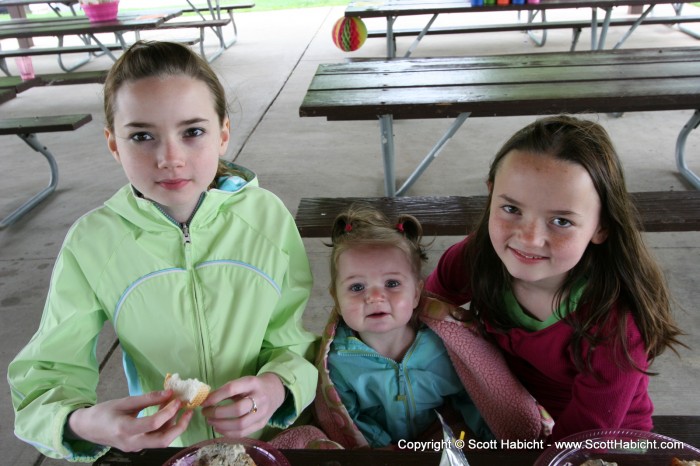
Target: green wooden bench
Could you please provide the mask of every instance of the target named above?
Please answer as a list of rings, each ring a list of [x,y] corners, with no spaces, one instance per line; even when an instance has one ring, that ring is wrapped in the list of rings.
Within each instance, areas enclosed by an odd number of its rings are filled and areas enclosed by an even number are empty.
[[[421,222],[425,236],[463,235],[472,230],[477,223],[485,208],[487,196],[428,196],[426,197],[395,197],[303,198],[298,207],[295,218],[298,229],[302,237],[329,237],[332,225],[337,215],[355,203],[369,205],[382,211],[391,219],[400,214],[411,214]],[[700,190],[684,191],[641,192],[631,193],[641,220],[640,229],[649,232],[669,232],[700,231]]]
[[[37,136],[38,133],[66,131],[72,131],[78,129],[92,120],[92,116],[88,114],[76,114],[70,115],[43,116],[5,119],[0,120],[0,135],[17,135],[34,150],[42,154],[48,161],[50,168],[50,177],[48,186],[28,199],[11,213],[0,220],[0,230],[14,223],[54,192],[58,182],[58,167],[54,156],[48,148],[40,142]]]
[[[31,57],[36,56],[57,55],[59,67],[67,72],[73,71],[90,61],[92,57],[96,57],[104,54],[105,49],[112,51],[125,50],[130,44],[112,43],[114,44],[87,44],[66,46],[62,45],[63,39],[61,36],[58,47],[37,47],[0,50],[0,68],[8,77],[10,73],[6,63],[6,59],[27,56]],[[81,53],[86,53],[90,55],[74,64],[67,65],[63,62],[63,55],[70,54],[78,54]],[[201,37],[169,39],[168,40],[188,45],[194,45],[202,41]]]
[[[26,81],[21,80],[21,78],[17,76],[0,77],[0,90],[12,89],[17,93],[22,92],[32,87],[41,86],[67,85],[97,83],[104,83],[108,70],[95,70],[93,71],[76,71],[68,73],[49,73],[36,75],[34,79]]]
[[[396,58],[396,31],[401,35],[408,35],[416,37],[403,57],[409,57],[425,35],[455,33],[525,31],[538,46],[544,45],[548,29],[572,28],[574,37],[571,48],[573,51],[582,29],[589,28],[591,32],[591,50],[604,50],[609,28],[615,26],[628,26],[627,30],[613,48],[618,48],[640,26],[650,24],[660,24],[675,25],[680,31],[698,38],[698,34],[683,27],[684,23],[698,22],[698,16],[681,15],[683,5],[694,0],[654,0],[650,3],[643,0],[545,0],[534,2],[482,5],[473,5],[471,1],[459,0],[431,0],[427,1],[405,0],[380,0],[366,1],[351,1],[345,10],[345,17],[372,18],[386,18],[386,27],[385,31],[371,31],[369,37],[387,37],[387,58]],[[517,12],[518,18],[512,24],[460,25],[450,27],[433,27],[438,16],[456,14],[477,14],[490,15],[507,11]],[[546,16],[548,11],[575,10],[590,10],[590,14],[581,16],[588,18],[569,22],[549,21]],[[423,28],[410,27],[400,31],[395,22],[400,18],[420,15],[429,17]],[[671,5],[675,11],[675,16],[653,17],[654,8],[660,5]],[[613,17],[613,9],[626,6],[631,7],[627,17]],[[526,13],[528,18],[524,21],[520,20],[522,13]],[[535,37],[533,31],[541,30],[540,37]]]
[[[530,33],[530,36],[537,46],[543,46],[546,40],[546,31],[558,29],[572,29],[572,40],[569,51],[575,51],[582,29],[591,28],[593,24],[589,18],[580,20],[552,21],[537,22],[533,21],[496,24],[481,24],[445,27],[432,27],[426,30],[415,28],[393,29],[393,47],[396,51],[396,37],[407,37],[431,35],[502,32],[524,32],[543,31],[543,37],[537,38]],[[641,24],[646,25],[666,25],[671,26],[683,23],[695,23],[700,22],[700,15],[688,15],[684,16],[646,17]],[[639,18],[611,18],[608,27],[636,27]],[[382,38],[387,36],[387,30],[368,31],[367,38]],[[631,34],[632,29],[611,48],[619,48]],[[604,43],[592,45],[592,48],[602,49]],[[603,20],[596,21],[596,26],[602,28],[604,24]],[[410,48],[405,56],[410,56],[417,43]]]
[[[16,96],[16,91],[13,89],[6,89],[0,88],[0,104],[1,104],[8,101],[12,99]]]

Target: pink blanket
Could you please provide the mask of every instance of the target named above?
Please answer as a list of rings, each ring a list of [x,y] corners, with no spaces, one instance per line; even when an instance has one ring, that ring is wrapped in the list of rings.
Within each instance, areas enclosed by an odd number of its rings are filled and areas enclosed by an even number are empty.
[[[480,336],[473,323],[459,321],[453,318],[454,312],[465,312],[430,296],[421,301],[420,319],[443,340],[455,368],[465,388],[496,438],[512,440],[527,440],[544,438],[550,434],[553,423],[551,418],[512,374],[498,348]],[[335,311],[324,330],[316,364],[320,377],[314,408],[318,424],[332,440],[347,448],[369,447],[367,442],[343,405],[330,379],[327,362],[328,353],[335,334],[339,318]]]

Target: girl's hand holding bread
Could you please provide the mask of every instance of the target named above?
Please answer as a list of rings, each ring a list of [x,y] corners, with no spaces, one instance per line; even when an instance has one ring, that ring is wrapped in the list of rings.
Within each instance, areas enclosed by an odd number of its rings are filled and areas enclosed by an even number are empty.
[[[165,390],[108,401],[74,411],[68,418],[65,435],[66,439],[77,438],[103,445],[109,445],[126,452],[137,451],[147,448],[163,448],[168,446],[186,430],[192,416],[192,411],[186,411],[177,419],[178,412],[183,404],[177,399],[173,399],[173,391]],[[166,403],[156,414],[138,418],[139,411],[151,406],[160,406]]]

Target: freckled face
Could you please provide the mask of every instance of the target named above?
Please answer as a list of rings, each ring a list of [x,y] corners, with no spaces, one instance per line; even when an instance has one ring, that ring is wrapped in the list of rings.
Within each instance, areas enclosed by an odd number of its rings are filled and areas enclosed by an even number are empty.
[[[514,150],[504,157],[496,174],[492,189],[489,223],[489,233],[494,249],[515,281],[541,284],[555,291],[563,281],[567,273],[579,262],[589,243],[599,244],[605,240],[606,234],[600,223],[601,203],[592,181],[586,170],[580,165],[551,157]]]
[[[229,122],[227,118],[222,126],[215,111],[214,98],[205,82],[185,76],[149,77],[126,83],[115,94],[114,132],[105,129],[108,146],[114,157],[122,166],[129,181],[145,197],[161,204],[170,215],[182,222],[188,219],[195,207],[201,194],[205,191],[214,178],[220,156],[224,154],[229,140]]]
[[[348,326],[359,333],[384,334],[402,334],[412,318],[414,308],[418,305],[423,283],[414,276],[409,260],[404,252],[397,247],[373,246],[363,246],[350,249],[342,253],[338,259],[338,273],[336,285],[336,293],[343,319]]]

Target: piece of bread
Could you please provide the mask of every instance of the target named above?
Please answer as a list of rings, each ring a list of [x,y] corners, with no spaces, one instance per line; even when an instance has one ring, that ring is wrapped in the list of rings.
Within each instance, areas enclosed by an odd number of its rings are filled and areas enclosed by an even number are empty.
[[[672,458],[671,466],[700,466],[700,459],[698,460],[682,460],[678,458],[674,457],[675,458]]]
[[[212,387],[196,379],[181,379],[178,373],[171,374],[167,373],[164,383],[164,389],[172,389],[176,397],[183,402],[186,409],[192,409],[200,405],[207,397]]]

